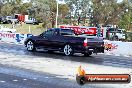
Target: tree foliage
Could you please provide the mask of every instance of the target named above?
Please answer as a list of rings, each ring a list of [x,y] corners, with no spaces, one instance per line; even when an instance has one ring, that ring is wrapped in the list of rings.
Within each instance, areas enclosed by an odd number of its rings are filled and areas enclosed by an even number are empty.
[[[93,23],[96,24],[97,23],[98,24],[102,24],[103,22],[104,25],[111,24],[117,25],[119,21],[121,16],[124,12],[126,7],[126,4],[124,3],[117,3],[117,0],[92,0],[93,6],[92,4],[93,8],[92,6],[93,10],[93,19],[94,19]]]
[[[36,0],[32,2],[33,4],[33,5],[31,9],[31,10],[35,10],[33,12],[35,15],[34,16],[39,19],[43,21],[45,23],[46,23],[48,24],[44,26],[49,27],[54,27],[56,15],[57,9],[57,4],[56,0]],[[64,16],[68,13],[69,9],[67,5],[65,4],[63,5],[59,5],[59,18],[60,16],[62,20]]]
[[[5,3],[3,7],[2,5],[1,11],[1,15],[6,16],[8,15],[12,15],[13,6],[11,4],[7,3],[6,4]]]
[[[59,20],[58,18],[59,23],[68,23],[69,20],[72,22],[72,19],[75,23],[80,15],[82,21],[83,19],[85,23],[85,19],[89,19],[88,25],[93,24],[93,25],[100,24],[106,25],[108,24],[115,25],[119,25],[119,27],[130,30],[131,29],[132,17],[132,4],[131,0],[123,0],[122,2],[118,3],[117,0],[65,0],[66,4],[59,4]],[[48,25],[50,25],[49,27],[53,26],[55,23],[56,12],[57,8],[57,4],[56,0],[31,0],[31,2],[29,3],[22,3],[22,0],[4,0],[4,2],[0,2],[0,14],[1,16],[12,15],[16,13],[24,14],[28,14],[31,17],[33,17],[40,21],[44,22],[46,25],[44,26],[48,27]],[[68,16],[69,19],[66,19],[64,18]],[[125,10],[129,9],[128,12]]]
[[[131,10],[132,6],[131,8],[132,5],[131,0],[124,0],[121,2],[117,2],[117,0],[66,0],[67,3],[70,8],[70,12],[69,15],[71,15],[75,17],[81,15],[79,16],[83,17],[87,19],[90,19],[89,24],[89,25],[92,24],[95,26],[97,25],[95,24],[101,24],[105,26],[109,24],[113,25],[117,25],[123,28],[128,29],[128,23],[131,23],[132,22],[130,18],[131,17],[132,17],[130,14],[132,14],[132,8]],[[129,9],[129,16],[128,13],[126,15],[126,10]],[[131,28],[131,24],[129,24],[129,29]],[[78,12],[81,11],[80,13]],[[73,11],[73,15],[72,13]],[[82,17],[81,19],[83,19]]]

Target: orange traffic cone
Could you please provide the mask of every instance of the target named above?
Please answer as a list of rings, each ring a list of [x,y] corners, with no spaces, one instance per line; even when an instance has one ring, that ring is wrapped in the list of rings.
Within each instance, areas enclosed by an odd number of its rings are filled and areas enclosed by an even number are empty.
[[[81,68],[83,67],[79,66],[78,69],[78,75],[83,76],[85,75],[85,70]]]

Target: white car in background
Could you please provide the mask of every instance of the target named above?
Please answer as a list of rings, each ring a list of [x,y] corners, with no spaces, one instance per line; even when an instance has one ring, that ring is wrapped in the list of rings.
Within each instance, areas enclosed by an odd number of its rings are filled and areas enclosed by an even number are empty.
[[[125,35],[122,30],[123,29],[118,29],[118,32],[117,30],[116,34],[118,37],[118,39],[125,39]]]
[[[9,21],[7,22],[14,23],[12,22],[18,23],[18,19],[14,18],[16,17],[10,16],[6,16],[6,18],[5,19]]]
[[[126,36],[125,38],[125,34],[124,34],[122,29],[110,28],[107,30],[109,34],[108,34],[110,38],[120,40],[125,40]]]
[[[36,20],[35,18],[30,18],[24,22],[27,24],[39,25],[37,24],[39,24]]]

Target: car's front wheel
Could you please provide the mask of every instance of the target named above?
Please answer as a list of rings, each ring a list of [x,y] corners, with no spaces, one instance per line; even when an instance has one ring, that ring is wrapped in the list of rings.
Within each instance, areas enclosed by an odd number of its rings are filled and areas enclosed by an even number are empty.
[[[36,49],[34,44],[33,41],[29,40],[26,45],[28,51],[35,51],[35,49]]]
[[[63,51],[66,56],[69,56],[74,54],[74,51],[72,46],[68,44],[66,46],[65,44]]]

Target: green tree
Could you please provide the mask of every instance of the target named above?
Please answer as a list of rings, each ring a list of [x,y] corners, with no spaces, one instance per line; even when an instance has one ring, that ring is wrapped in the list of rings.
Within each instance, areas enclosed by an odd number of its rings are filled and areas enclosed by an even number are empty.
[[[27,14],[28,13],[28,9],[33,5],[30,3],[22,3],[22,0],[14,0],[11,2],[14,8],[13,9],[12,13],[14,13]]]
[[[128,31],[132,31],[132,5],[131,7],[132,3],[130,3],[131,5],[129,7],[129,4],[125,12],[124,11],[124,15],[123,13],[122,16],[119,22],[119,26],[122,28],[127,30]]]
[[[36,0],[32,1],[32,3],[33,4],[31,8],[30,7],[31,13],[31,14],[35,14],[34,15],[37,20],[41,20],[43,23],[44,24],[43,27],[49,27],[47,26],[51,24],[49,24],[50,22],[50,18],[51,14],[50,13],[49,0]]]
[[[4,16],[12,15],[13,6],[11,4],[7,3],[5,4],[1,7],[1,15]]]
[[[132,23],[132,13],[131,15],[131,19],[128,13],[126,14],[124,14],[121,19],[119,25],[120,27],[124,29],[129,30],[128,28],[130,21],[130,19]]]
[[[82,21],[83,19],[85,24],[85,19],[89,19],[88,18],[90,14],[89,14],[91,7],[90,9],[91,5],[90,4],[91,0],[66,0],[67,5],[68,5],[70,10],[69,11],[69,16],[66,17],[69,17],[71,20],[72,23],[72,20],[74,20],[74,23],[76,21],[77,23],[77,19],[79,18],[80,15]],[[73,19],[72,19],[72,18],[73,18]]]
[[[57,4],[56,0],[36,0],[32,1],[32,3],[33,5],[31,9],[32,11],[33,9],[32,14],[36,14],[34,16],[38,19],[42,20],[44,23],[45,25],[46,23],[48,24],[44,26],[47,27],[49,26],[47,25],[51,25],[48,27],[54,27],[56,14],[57,8]],[[69,10],[67,5],[59,5],[59,17],[63,17],[67,14]]]
[[[1,8],[0,11],[1,9],[1,14],[6,16],[7,15],[14,15],[15,13],[19,14],[17,13],[23,14],[27,14],[27,12],[28,8],[32,6],[32,4],[30,3],[22,3],[22,0],[4,0],[3,4],[2,2],[0,8]]]
[[[96,23],[105,25],[109,24],[118,25],[122,15],[123,15],[127,7],[127,4],[125,2],[117,3],[117,0],[92,0],[92,4],[93,14],[92,12],[93,16],[93,20],[92,18],[94,24],[96,24]]]

